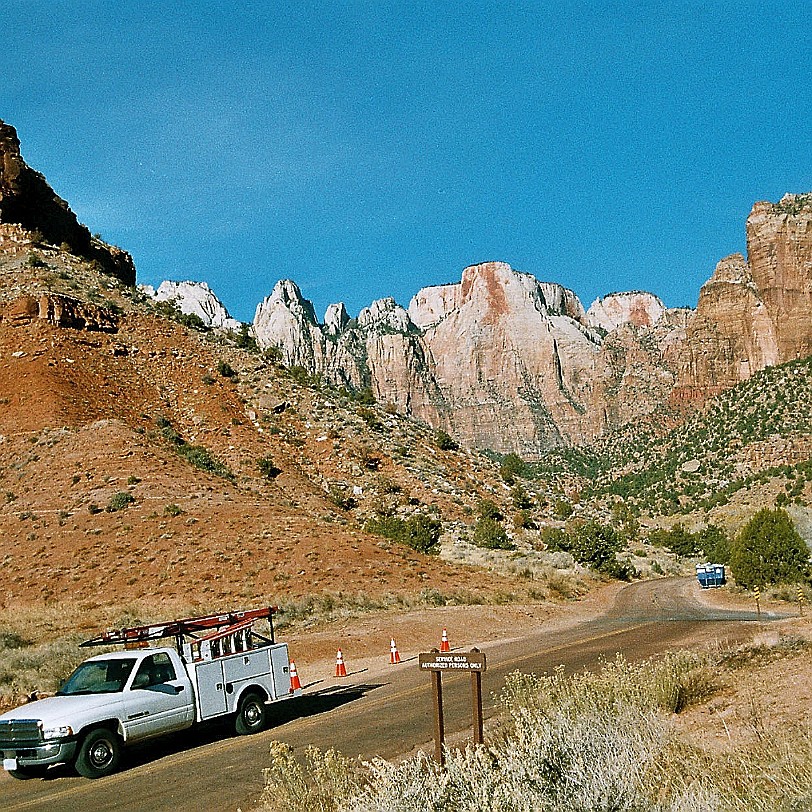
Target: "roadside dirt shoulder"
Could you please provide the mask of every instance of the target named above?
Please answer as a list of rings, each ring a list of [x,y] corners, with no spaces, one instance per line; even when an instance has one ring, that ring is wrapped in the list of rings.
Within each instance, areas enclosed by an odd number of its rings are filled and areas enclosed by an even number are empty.
[[[279,634],[289,643],[291,656],[295,660],[303,685],[325,679],[329,685],[334,673],[337,648],[341,649],[349,673],[365,671],[369,676],[385,672],[389,665],[390,641],[395,639],[402,662],[439,646],[443,628],[447,629],[450,645],[456,649],[468,649],[498,642],[508,642],[542,629],[552,632],[568,628],[601,614],[612,606],[618,593],[626,584],[613,582],[598,587],[582,598],[575,601],[552,603],[437,607],[403,612],[391,611],[334,621],[326,628],[315,630],[298,630]]]

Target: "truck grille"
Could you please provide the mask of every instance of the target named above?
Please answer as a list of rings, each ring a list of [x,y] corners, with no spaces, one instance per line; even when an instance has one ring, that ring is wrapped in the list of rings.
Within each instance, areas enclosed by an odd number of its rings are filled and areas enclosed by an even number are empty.
[[[17,748],[21,746],[34,746],[42,742],[42,738],[38,719],[14,719],[12,720],[0,720],[0,750],[7,748]]]

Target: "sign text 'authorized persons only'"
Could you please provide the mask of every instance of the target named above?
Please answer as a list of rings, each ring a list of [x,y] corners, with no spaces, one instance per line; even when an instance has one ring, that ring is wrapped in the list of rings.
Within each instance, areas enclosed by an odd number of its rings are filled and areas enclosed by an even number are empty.
[[[486,659],[485,654],[481,652],[459,653],[433,653],[419,653],[419,665],[421,670],[438,671],[484,672],[486,668]]]

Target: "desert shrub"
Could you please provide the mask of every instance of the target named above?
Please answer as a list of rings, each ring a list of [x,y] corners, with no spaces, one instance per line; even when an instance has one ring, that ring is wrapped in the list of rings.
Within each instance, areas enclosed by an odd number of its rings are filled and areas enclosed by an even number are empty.
[[[333,812],[342,809],[343,800],[355,794],[361,789],[361,766],[332,749],[323,752],[312,746],[305,749],[303,761],[296,758],[292,746],[274,740],[270,747],[270,765],[265,772],[265,786],[260,799],[263,808],[269,810],[306,810],[310,812]]]
[[[162,317],[170,319],[191,329],[202,332],[208,331],[210,328],[199,315],[193,313],[189,314],[183,313],[174,301],[164,300],[165,301],[155,302],[153,306],[155,313]]]
[[[700,538],[698,534],[694,534],[686,530],[681,523],[677,523],[670,529],[658,529],[650,532],[647,539],[651,545],[665,548],[678,555],[686,557],[696,556],[700,551]]]
[[[514,524],[515,526],[523,529],[534,530],[538,528],[537,523],[533,517],[532,513],[528,510],[519,510],[514,517]]]
[[[4,649],[8,650],[15,649],[20,649],[32,645],[31,641],[23,637],[17,632],[5,630],[0,630],[0,649]]]
[[[380,420],[378,415],[375,410],[366,406],[360,406],[356,409],[356,413],[371,429],[378,430],[383,429],[383,424]]]
[[[237,375],[236,371],[231,367],[229,363],[223,360],[219,360],[217,367],[217,373],[223,377],[233,378]]]
[[[532,468],[515,453],[508,453],[502,460],[500,466],[500,475],[505,483],[509,485],[514,484],[517,478],[531,478],[532,474]]]
[[[376,471],[381,467],[382,460],[380,455],[368,447],[363,446],[358,449],[358,458],[361,465],[367,470]]]
[[[433,554],[438,551],[439,539],[442,527],[440,521],[421,514],[416,514],[405,519],[394,516],[379,515],[367,521],[366,530],[402,543],[422,553]]]
[[[314,386],[319,384],[319,376],[315,375],[311,375],[309,371],[303,367],[295,364],[288,369],[288,374],[293,381],[302,385],[309,386]]]
[[[541,545],[548,550],[554,552],[571,552],[573,547],[573,541],[569,534],[561,528],[545,527],[540,530],[539,539]]]
[[[402,486],[398,483],[385,476],[381,476],[378,482],[378,487],[381,492],[385,494],[394,494],[402,492]]]
[[[532,508],[534,504],[532,499],[521,484],[516,484],[511,490],[510,495],[514,507],[520,510],[528,510]]]
[[[574,509],[571,503],[564,499],[559,499],[554,502],[553,511],[555,517],[563,520],[568,518],[573,514]]]
[[[477,505],[477,514],[480,519],[491,519],[497,522],[500,522],[504,520],[504,516],[500,509],[492,500],[486,499],[481,499]]]
[[[668,531],[665,545],[672,553],[685,557],[695,556],[700,549],[698,536],[686,530],[681,523],[677,523]]]
[[[7,702],[17,699],[21,694],[29,694],[33,691],[53,692],[78,664],[87,657],[87,652],[78,646],[79,639],[62,637],[46,643],[27,644],[25,640],[23,645],[6,647],[0,658],[0,698]]]
[[[192,465],[200,469],[232,481],[235,477],[228,467],[211,455],[207,448],[202,446],[183,443],[176,448],[177,452]]]
[[[343,486],[335,485],[330,485],[327,495],[330,501],[342,510],[350,510],[357,507],[357,501],[352,494],[350,490]]]
[[[496,519],[489,517],[480,517],[477,521],[474,530],[473,537],[473,541],[476,546],[488,549],[510,550],[515,549],[515,546],[500,523]]]
[[[261,474],[267,479],[272,480],[282,473],[282,470],[275,465],[273,459],[268,455],[257,460],[257,466]]]
[[[573,532],[571,552],[578,561],[598,570],[602,569],[615,559],[616,554],[623,544],[614,529],[610,526],[601,524],[591,520]]]
[[[611,522],[613,527],[615,527],[627,543],[631,543],[635,541],[639,538],[639,523],[632,508],[625,501],[618,501],[613,504],[611,510]]]
[[[135,503],[135,498],[130,492],[116,492],[111,498],[106,508],[107,512],[116,512],[128,508],[130,504]]]
[[[435,433],[434,440],[435,444],[440,450],[451,451],[455,451],[459,450],[459,443],[452,438],[448,433],[442,430],[437,430]]]
[[[351,398],[360,404],[369,406],[373,405],[377,402],[371,387],[365,387],[361,389],[350,393]]]
[[[234,475],[227,466],[218,460],[203,446],[188,444],[174,428],[169,420],[160,415],[156,420],[156,424],[159,428],[163,438],[170,443],[176,452],[188,462],[198,468],[226,479],[230,481],[234,481]]]
[[[250,326],[247,324],[242,324],[238,332],[234,336],[235,346],[253,353],[259,353],[259,348],[256,339],[250,331]],[[269,360],[281,360],[281,352],[276,348],[267,348],[266,355],[272,349],[277,349],[280,357],[275,359],[269,357]]]
[[[289,746],[273,742],[262,800],[262,810],[385,812],[475,812],[564,812],[594,810],[648,810],[692,812],[722,809],[713,799],[726,796],[731,774],[718,775],[715,769],[688,769],[693,753],[675,741],[667,722],[679,696],[684,704],[705,696],[716,688],[712,675],[701,655],[668,655],[661,661],[632,665],[620,659],[606,665],[599,673],[565,676],[561,670],[546,676],[510,674],[501,696],[501,722],[489,745],[446,751],[446,765],[442,769],[423,753],[394,763],[378,758],[362,765],[329,751],[306,750],[304,760],[296,761]],[[792,790],[792,798],[809,796],[800,770],[786,757],[771,774],[758,775],[760,789],[768,791],[775,781]],[[753,796],[753,786],[742,786],[742,797]],[[744,804],[732,804],[729,809],[758,808]],[[701,780],[689,785],[697,773]]]
[[[165,506],[163,512],[165,516],[170,517],[176,517],[183,514],[184,512],[177,504],[171,503]]]
[[[26,263],[28,267],[33,268],[44,268],[48,267],[46,262],[44,262],[40,256],[35,252],[31,251],[28,255],[27,261]]]
[[[809,576],[809,549],[795,529],[789,516],[783,509],[765,509],[757,512],[734,539],[730,557],[731,573],[739,585],[748,587],[800,581]]]

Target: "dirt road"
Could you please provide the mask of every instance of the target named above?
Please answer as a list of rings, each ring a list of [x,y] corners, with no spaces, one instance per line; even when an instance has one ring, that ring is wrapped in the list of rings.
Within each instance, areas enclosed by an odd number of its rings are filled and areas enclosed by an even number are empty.
[[[94,782],[77,778],[61,767],[51,770],[46,779],[18,782],[4,774],[0,778],[0,805],[5,810],[45,810],[59,812],[123,810],[161,812],[251,809],[260,789],[270,741],[277,739],[299,748],[312,744],[321,748],[335,747],[348,755],[398,757],[420,749],[432,751],[432,704],[428,674],[418,672],[415,657],[398,667],[367,667],[352,671],[345,681],[325,680],[307,689],[303,698],[276,706],[270,729],[254,737],[234,737],[224,725],[203,728],[133,749],[126,754],[121,773]],[[542,672],[563,665],[568,671],[589,667],[620,652],[630,659],[644,658],[664,651],[718,640],[734,642],[748,639],[776,617],[763,612],[759,623],[754,612],[713,609],[701,602],[693,579],[667,579],[630,585],[619,592],[610,610],[583,623],[551,632],[547,623],[504,642],[496,641],[481,646],[489,661],[483,680],[486,720],[493,712],[492,694],[499,691],[507,674],[515,670]],[[446,731],[450,740],[463,742],[471,723],[470,679],[463,676],[443,678]]]

